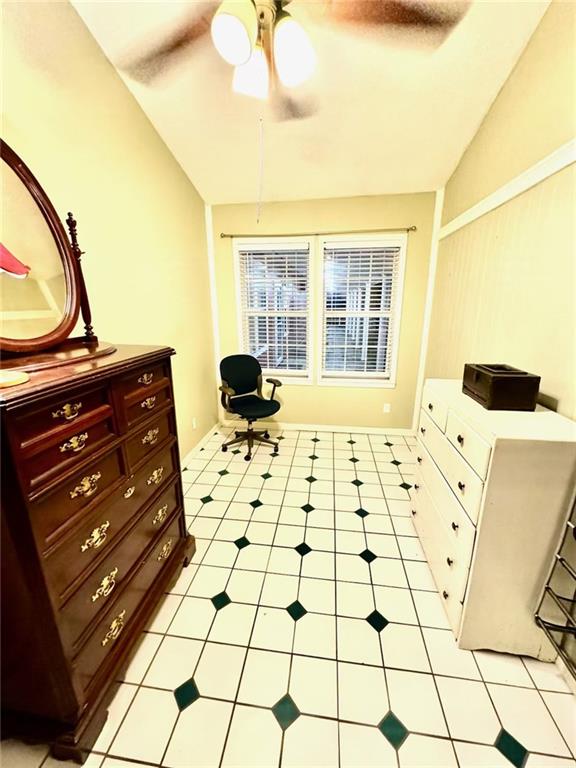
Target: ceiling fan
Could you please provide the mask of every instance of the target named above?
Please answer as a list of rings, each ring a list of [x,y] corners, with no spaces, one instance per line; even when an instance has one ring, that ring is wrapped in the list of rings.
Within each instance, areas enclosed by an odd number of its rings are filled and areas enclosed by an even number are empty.
[[[376,29],[397,28],[410,32],[410,40],[417,43],[420,36],[426,36],[429,42],[431,34],[437,45],[466,14],[470,0],[222,0],[210,0],[204,6],[203,12],[190,17],[176,30],[156,46],[120,67],[134,79],[144,83],[151,83],[159,76],[173,67],[184,53],[191,51],[199,40],[210,33],[217,52],[226,62],[234,67],[232,86],[235,92],[264,100],[271,94],[272,104],[281,119],[298,119],[309,116],[314,111],[311,104],[291,93],[311,77],[316,67],[316,54],[307,32],[286,8],[302,8],[312,23],[323,22]]]

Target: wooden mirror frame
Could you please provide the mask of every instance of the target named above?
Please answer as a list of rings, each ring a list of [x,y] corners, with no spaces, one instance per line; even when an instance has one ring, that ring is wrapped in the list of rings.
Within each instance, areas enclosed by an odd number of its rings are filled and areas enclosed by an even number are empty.
[[[78,320],[81,300],[82,284],[77,259],[61,222],[49,198],[31,171],[16,153],[0,138],[0,162],[5,162],[16,174],[36,203],[55,241],[63,266],[66,284],[66,300],[62,320],[56,329],[45,335],[28,339],[13,339],[0,337],[0,352],[15,353],[33,353],[58,346],[70,336]]]

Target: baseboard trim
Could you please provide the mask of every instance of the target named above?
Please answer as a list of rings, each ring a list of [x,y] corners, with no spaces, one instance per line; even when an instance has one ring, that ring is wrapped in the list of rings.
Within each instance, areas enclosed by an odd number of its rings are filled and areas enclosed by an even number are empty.
[[[412,436],[415,434],[413,430],[408,428],[390,428],[334,425],[318,425],[278,422],[257,421],[257,429],[275,429],[318,432],[323,433],[331,432],[401,436]],[[244,422],[240,420],[236,420],[226,419],[221,422],[221,426],[232,428],[237,427]]]
[[[206,442],[213,436],[215,431],[217,431],[220,423],[216,422],[195,445],[181,460],[181,465],[183,469],[187,466],[187,462],[193,458],[196,458],[196,453],[199,449],[203,447]]]

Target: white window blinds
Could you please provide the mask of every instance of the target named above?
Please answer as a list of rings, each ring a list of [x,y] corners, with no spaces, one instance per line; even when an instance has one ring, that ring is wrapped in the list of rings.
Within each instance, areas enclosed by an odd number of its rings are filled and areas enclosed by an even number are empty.
[[[402,247],[383,243],[323,241],[323,340],[322,373],[324,377],[380,378],[387,379],[392,377],[395,364],[403,263]]]
[[[238,246],[239,282],[243,351],[256,357],[263,368],[269,371],[293,371],[305,374],[309,367],[309,330],[308,321],[310,244],[306,243],[267,245]]]

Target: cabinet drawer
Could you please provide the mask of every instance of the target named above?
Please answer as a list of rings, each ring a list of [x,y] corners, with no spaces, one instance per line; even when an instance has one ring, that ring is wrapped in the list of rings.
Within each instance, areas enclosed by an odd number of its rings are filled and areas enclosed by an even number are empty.
[[[136,614],[150,587],[177,547],[180,536],[180,523],[178,515],[170,524],[142,565],[98,624],[73,663],[81,685],[84,690],[89,688],[90,683],[107,657],[117,646],[122,644],[122,636],[130,637],[130,622]]]
[[[426,448],[443,475],[455,496],[466,511],[473,522],[477,523],[483,492],[483,482],[440,431],[424,411],[421,411],[419,430],[419,439]]]
[[[422,445],[418,443],[418,449],[416,479],[413,491],[416,497],[423,487],[425,488],[441,517],[452,548],[458,552],[460,559],[470,562],[472,554],[475,536],[475,528],[468,516],[454,496],[443,476],[426,450]]]
[[[129,429],[150,417],[155,412],[160,410],[165,406],[172,403],[171,387],[168,379],[164,379],[156,384],[152,384],[148,387],[137,390],[124,399],[124,412],[127,424]]]
[[[447,418],[447,405],[438,395],[430,382],[426,382],[424,386],[422,400],[422,408],[438,426],[442,432],[445,430]]]
[[[171,409],[158,415],[158,417],[150,421],[132,437],[127,441],[126,445],[129,465],[133,468],[146,456],[156,449],[156,447],[163,442],[171,435],[175,435],[174,419],[173,410]]]
[[[139,392],[139,394],[169,380],[169,360],[159,362],[155,362],[136,369],[121,378],[117,385],[120,394],[124,397],[129,396],[135,392]]]
[[[486,478],[488,468],[491,450],[491,446],[453,412],[449,411],[447,420],[446,435],[454,447],[459,452],[482,479]]]
[[[67,647],[75,650],[82,635],[91,623],[111,602],[122,588],[124,583],[132,574],[153,540],[162,534],[166,521],[172,518],[182,503],[175,483],[156,501],[146,509],[144,514],[90,574],[67,601],[61,610],[59,623],[63,639]]]
[[[55,596],[55,600],[65,599],[65,593],[75,580],[100,558],[105,557],[111,546],[125,526],[149,501],[162,488],[172,479],[177,466],[176,447],[172,445],[159,451],[137,474],[123,482],[103,503],[93,508],[85,519],[52,548],[43,563],[45,573]]]

